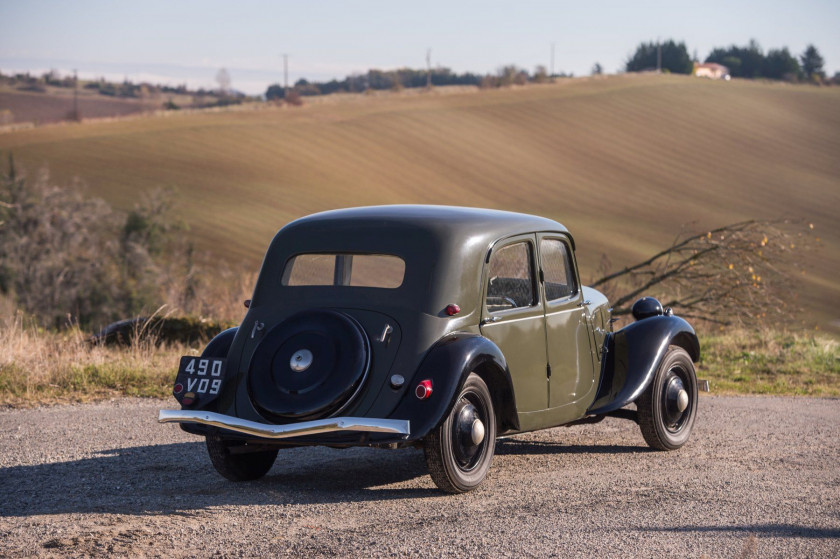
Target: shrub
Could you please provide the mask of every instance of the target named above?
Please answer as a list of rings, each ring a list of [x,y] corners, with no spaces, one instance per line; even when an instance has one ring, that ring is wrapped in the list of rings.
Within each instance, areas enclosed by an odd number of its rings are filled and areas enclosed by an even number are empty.
[[[178,227],[170,222],[169,214],[171,193],[157,191],[144,195],[141,202],[128,214],[119,213],[101,199],[85,197],[79,185],[60,187],[51,184],[45,171],[32,178],[18,174],[10,159],[9,169],[0,181],[0,292],[12,298],[18,307],[47,327],[61,328],[72,322],[86,326],[109,323],[127,316],[135,316],[144,309],[158,307],[168,285],[163,254],[183,254],[183,247],[169,240],[169,233]]]
[[[297,90],[291,89],[285,97],[285,102],[290,105],[295,106],[303,106],[303,100],[301,94]]]

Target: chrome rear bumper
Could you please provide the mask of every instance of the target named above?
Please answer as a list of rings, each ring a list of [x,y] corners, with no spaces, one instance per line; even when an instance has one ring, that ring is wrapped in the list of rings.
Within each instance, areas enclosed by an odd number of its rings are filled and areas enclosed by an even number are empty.
[[[160,410],[158,419],[159,423],[196,423],[216,427],[243,434],[264,438],[279,439],[335,432],[365,432],[397,434],[406,436],[410,435],[410,420],[377,419],[373,418],[340,417],[283,425],[275,425],[256,422],[212,412],[181,410]]]

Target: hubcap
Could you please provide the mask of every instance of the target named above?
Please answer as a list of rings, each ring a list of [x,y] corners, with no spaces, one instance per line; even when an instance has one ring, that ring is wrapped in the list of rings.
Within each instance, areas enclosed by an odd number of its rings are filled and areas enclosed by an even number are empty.
[[[486,413],[481,402],[472,394],[466,394],[459,401],[453,411],[451,429],[453,454],[457,464],[464,471],[469,471],[476,467],[483,455],[483,451],[487,445],[485,424],[486,418]]]
[[[311,365],[313,360],[313,353],[307,349],[301,349],[293,354],[290,361],[290,368],[296,372],[302,372],[308,369]]]
[[[680,390],[678,394],[677,401],[677,407],[680,412],[684,412],[688,406],[689,402],[688,393],[684,390]]]
[[[484,440],[485,433],[485,429],[484,425],[481,420],[476,418],[473,422],[472,426],[471,437],[473,444],[478,445]]]
[[[670,370],[664,384],[662,395],[662,414],[665,427],[670,431],[676,433],[681,429],[686,419],[690,413],[691,398],[681,374],[682,370],[678,368]]]

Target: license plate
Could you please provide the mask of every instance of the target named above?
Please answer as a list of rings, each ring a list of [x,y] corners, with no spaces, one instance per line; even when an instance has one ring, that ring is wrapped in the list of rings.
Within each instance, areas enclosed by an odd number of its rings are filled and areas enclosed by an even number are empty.
[[[173,389],[173,395],[182,405],[189,406],[199,402],[203,404],[215,399],[220,394],[226,371],[226,358],[183,356],[180,361],[179,369]]]

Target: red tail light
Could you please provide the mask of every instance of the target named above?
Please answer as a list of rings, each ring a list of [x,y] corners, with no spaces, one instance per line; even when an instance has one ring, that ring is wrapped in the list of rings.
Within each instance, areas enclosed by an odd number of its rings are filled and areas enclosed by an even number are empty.
[[[417,398],[422,400],[427,399],[431,396],[432,392],[432,381],[427,379],[420,382],[417,386],[415,390],[415,394]]]
[[[461,311],[460,307],[456,304],[450,304],[445,309],[448,316],[453,316],[457,314]]]

